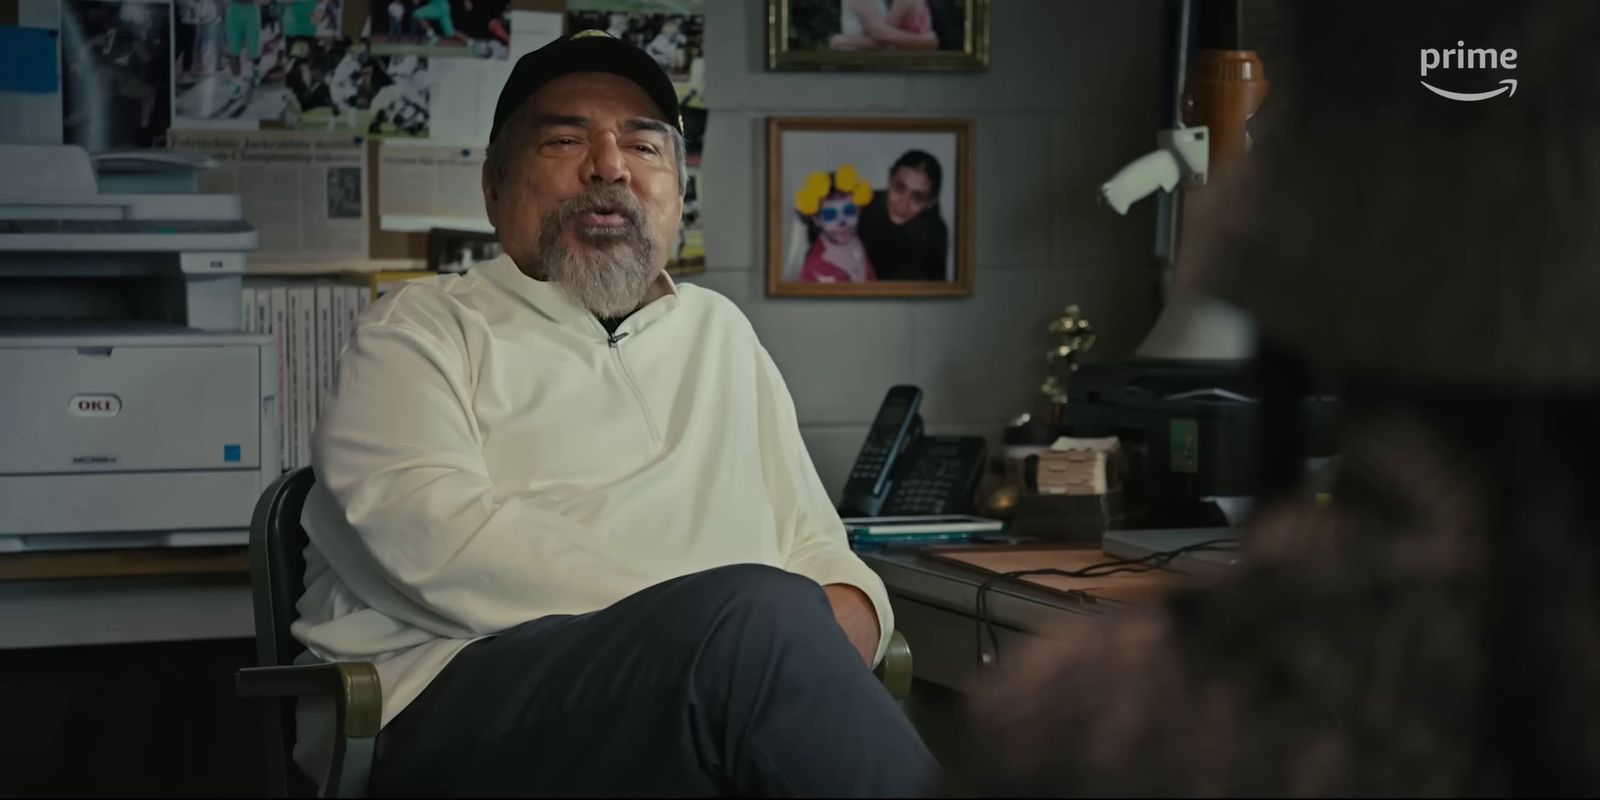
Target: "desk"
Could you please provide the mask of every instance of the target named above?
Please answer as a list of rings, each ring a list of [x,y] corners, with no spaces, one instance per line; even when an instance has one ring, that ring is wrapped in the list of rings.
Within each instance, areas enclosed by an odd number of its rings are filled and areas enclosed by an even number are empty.
[[[857,555],[884,580],[894,609],[896,626],[912,647],[915,679],[960,692],[977,670],[977,594],[985,574],[920,556],[914,548],[865,551]],[[1093,624],[1107,612],[1104,608],[1078,602],[1054,593],[1011,582],[992,586],[986,598],[1002,652],[1010,651],[1043,630],[1081,624]]]
[[[0,649],[42,648],[63,646],[241,638],[255,636],[247,560],[243,548],[198,548],[115,551],[8,554],[0,557]]]
[[[921,547],[860,551],[861,559],[882,577],[894,608],[897,629],[904,634],[912,649],[915,679],[951,690],[962,691],[977,670],[977,591],[991,573],[923,555]],[[1088,602],[1024,583],[1000,582],[988,590],[987,604],[1002,656],[1043,631],[1070,630],[1074,625],[1092,624],[1126,606],[1121,602]],[[1104,558],[1140,558],[1237,536],[1229,529],[1197,528],[1110,532],[1106,537],[1107,552],[1117,550]],[[1163,572],[1193,575],[1211,575],[1230,568],[1239,558],[1232,550],[1186,552],[1163,567]],[[1092,591],[1100,597],[1117,597],[1126,602],[1143,603],[1144,591],[1162,589],[1146,581],[1113,586],[1109,577]],[[1050,548],[1060,555],[1053,563],[1074,570],[1101,561],[1100,548]],[[998,570],[1028,568],[996,553],[996,548],[987,547],[989,568]]]
[[[964,692],[977,670],[977,590],[987,576],[978,571],[923,557],[914,548],[861,551],[858,556],[883,579],[893,606],[896,629],[905,636],[912,649],[914,678],[912,693],[903,703],[903,708],[934,755],[946,769],[946,776],[961,785],[957,775],[964,763],[961,755],[969,745]],[[1005,583],[992,586],[986,597],[1002,658],[1044,630],[1099,623],[1109,609],[1075,601],[1063,595],[1020,584]]]

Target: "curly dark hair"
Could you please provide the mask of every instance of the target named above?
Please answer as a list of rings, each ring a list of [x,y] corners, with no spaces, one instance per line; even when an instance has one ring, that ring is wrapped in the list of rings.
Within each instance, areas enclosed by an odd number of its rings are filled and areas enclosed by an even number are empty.
[[[1270,502],[1245,526],[1245,563],[1213,584],[1175,591],[1153,607],[1008,655],[975,693],[970,793],[1016,795],[1592,795],[1600,792],[1600,553],[1592,527],[1600,515],[1600,473],[1592,448],[1600,439],[1600,363],[1595,192],[1600,190],[1600,83],[1591,40],[1600,27],[1600,4],[1572,2],[1344,3],[1282,5],[1289,42],[1273,78],[1277,115],[1264,120],[1252,160],[1254,204],[1215,203],[1255,211],[1214,263],[1210,282],[1255,311],[1274,342],[1336,373],[1344,411],[1339,473],[1329,504],[1290,494]],[[1458,42],[1519,48],[1518,93],[1490,102],[1454,103],[1416,84],[1419,50]],[[1494,82],[1463,71],[1455,81]]]
[[[1247,527],[1246,564],[1217,584],[1174,592],[1159,607],[1017,654],[986,680],[974,703],[973,770],[981,777],[967,792],[1007,795],[1592,795],[1600,786],[1600,650],[1600,557],[1588,522],[1600,509],[1591,487],[1598,476],[1583,442],[1600,440],[1593,398],[1409,393],[1389,383],[1346,389],[1351,406],[1334,503],[1281,502]]]

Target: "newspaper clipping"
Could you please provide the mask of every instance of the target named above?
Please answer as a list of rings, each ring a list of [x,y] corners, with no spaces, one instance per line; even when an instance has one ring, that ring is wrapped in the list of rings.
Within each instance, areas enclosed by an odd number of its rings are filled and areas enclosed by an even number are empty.
[[[384,142],[379,151],[378,177],[380,225],[384,230],[423,231],[438,227],[491,231],[486,218],[481,185],[481,170],[485,155],[485,149],[406,143]]]
[[[367,200],[365,194],[365,148],[362,137],[336,133],[190,130],[170,132],[172,148],[206,154],[220,162],[218,167],[202,175],[202,191],[241,195],[244,214],[258,230],[259,246],[251,255],[251,261],[311,263],[364,260],[367,256]]]
[[[487,142],[490,125],[498,98],[516,60],[561,36],[564,17],[562,13],[531,11],[511,11],[514,32],[508,60],[452,58],[432,58],[427,62],[434,89],[431,95],[429,132],[428,137],[433,142],[474,146]]]

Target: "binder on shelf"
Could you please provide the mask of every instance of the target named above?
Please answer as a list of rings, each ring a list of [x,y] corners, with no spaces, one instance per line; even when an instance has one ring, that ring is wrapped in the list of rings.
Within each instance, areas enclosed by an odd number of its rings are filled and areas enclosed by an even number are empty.
[[[361,286],[346,285],[338,287],[338,291],[345,297],[343,333],[338,346],[340,355],[355,332],[359,316],[366,305],[362,300],[366,295],[365,291]],[[337,370],[334,378],[337,380]]]
[[[294,440],[290,418],[293,407],[291,374],[288,367],[290,350],[288,336],[289,324],[288,297],[287,286],[271,286],[270,293],[270,322],[277,355],[278,399],[279,455],[283,470],[292,469],[295,465],[293,446]]]
[[[315,336],[316,328],[315,305],[316,286],[293,286],[290,290],[291,298],[298,298],[298,310],[292,326],[296,334],[294,365],[298,394],[296,400],[298,419],[296,427],[296,466],[309,465],[311,460],[311,441],[317,415],[316,394],[316,355]]]
[[[331,392],[331,388],[337,379],[337,368],[338,360],[348,336],[346,305],[348,294],[346,285],[330,286],[332,310],[331,318],[333,333],[331,343],[332,362],[324,397]]]
[[[314,404],[319,416],[321,411],[332,392],[332,377],[334,350],[333,286],[326,284],[315,285],[316,309],[316,336],[315,340],[316,388]]]
[[[277,416],[280,469],[285,470],[310,463],[310,445],[317,421],[336,384],[338,361],[354,329],[360,312],[370,301],[373,284],[364,274],[356,282],[346,272],[311,275],[255,277],[241,291],[241,308],[246,309],[241,328],[245,330],[268,334],[275,339],[278,376]]]
[[[256,324],[255,306],[257,290],[247,287],[241,290],[241,331],[248,333],[255,333],[260,332]]]

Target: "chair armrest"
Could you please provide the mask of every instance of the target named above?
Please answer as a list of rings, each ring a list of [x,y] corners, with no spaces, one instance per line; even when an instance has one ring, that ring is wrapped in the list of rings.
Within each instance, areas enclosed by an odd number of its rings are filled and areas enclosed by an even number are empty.
[[[381,686],[376,668],[368,662],[335,662],[305,665],[243,668],[236,673],[236,694],[242,698],[284,698],[318,696],[330,696],[334,698],[343,736],[360,738],[376,736],[380,728],[382,709]]]
[[[911,650],[908,641],[899,631],[894,631],[881,663],[875,671],[881,681],[895,699],[903,699],[910,695],[913,675],[913,663]]]

